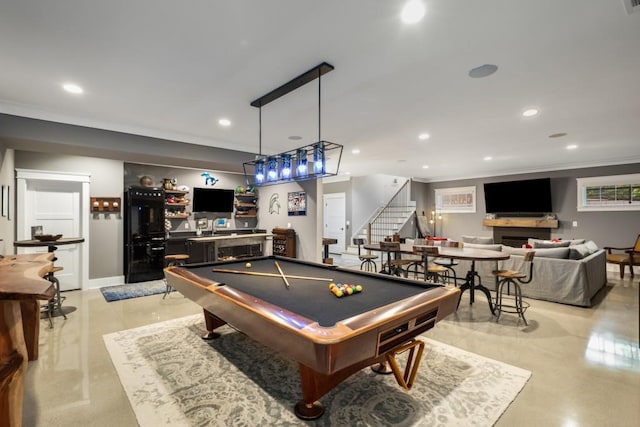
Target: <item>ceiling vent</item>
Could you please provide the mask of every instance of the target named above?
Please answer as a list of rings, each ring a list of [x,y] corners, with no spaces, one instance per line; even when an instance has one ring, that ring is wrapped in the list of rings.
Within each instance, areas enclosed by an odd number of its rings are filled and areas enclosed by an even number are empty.
[[[626,10],[628,14],[630,14],[640,12],[640,0],[622,0]]]

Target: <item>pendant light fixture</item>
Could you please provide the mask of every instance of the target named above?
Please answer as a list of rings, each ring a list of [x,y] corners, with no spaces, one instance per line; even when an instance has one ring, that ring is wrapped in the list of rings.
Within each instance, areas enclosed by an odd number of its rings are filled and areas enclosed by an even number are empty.
[[[254,161],[242,163],[247,185],[261,186],[293,181],[301,181],[322,178],[337,175],[343,147],[342,145],[322,140],[321,133],[321,76],[334,69],[332,65],[324,62],[311,69],[265,95],[253,101],[250,105],[259,109],[259,152]],[[263,106],[314,80],[318,78],[318,140],[312,144],[296,148],[279,154],[262,155],[262,117],[261,110]],[[311,158],[312,164],[308,166]]]

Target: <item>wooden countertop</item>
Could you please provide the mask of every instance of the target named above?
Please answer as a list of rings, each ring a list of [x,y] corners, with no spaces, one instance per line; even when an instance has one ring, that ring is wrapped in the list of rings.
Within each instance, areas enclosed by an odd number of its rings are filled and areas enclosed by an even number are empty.
[[[47,300],[53,297],[54,292],[54,288],[50,281],[43,278],[53,267],[53,263],[54,253],[40,253],[13,255],[8,255],[0,260],[0,300],[34,300],[38,299],[43,300]]]
[[[270,233],[251,233],[249,234],[243,234],[231,235],[217,236],[195,237],[191,237],[187,238],[187,240],[203,242],[215,241],[248,238],[262,238],[271,237],[274,235]]]

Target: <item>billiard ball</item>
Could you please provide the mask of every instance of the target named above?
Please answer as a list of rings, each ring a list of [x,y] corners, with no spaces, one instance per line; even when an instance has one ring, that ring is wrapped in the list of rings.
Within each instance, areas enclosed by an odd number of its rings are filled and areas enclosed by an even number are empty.
[[[246,268],[251,268],[251,266],[252,266],[250,262],[247,262],[245,265]]]

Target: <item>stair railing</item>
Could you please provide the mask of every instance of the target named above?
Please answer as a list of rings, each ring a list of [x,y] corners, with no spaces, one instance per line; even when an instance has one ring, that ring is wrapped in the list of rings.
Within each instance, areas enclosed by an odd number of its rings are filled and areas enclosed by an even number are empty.
[[[367,225],[367,238],[368,242],[376,242],[383,241],[385,237],[390,236],[399,231],[402,224],[397,221],[399,214],[408,214],[415,210],[415,207],[410,205],[410,179],[408,179],[391,198],[387,204],[371,219]]]

